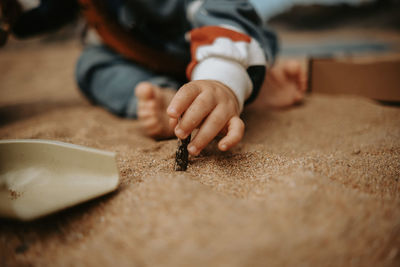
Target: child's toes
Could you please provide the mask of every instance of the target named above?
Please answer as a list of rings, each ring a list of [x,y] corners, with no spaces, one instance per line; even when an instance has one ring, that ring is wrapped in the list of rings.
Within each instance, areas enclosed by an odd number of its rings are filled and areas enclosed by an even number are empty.
[[[138,111],[138,116],[140,119],[144,119],[154,117],[156,117],[156,111],[153,109],[139,108]]]
[[[163,129],[161,125],[159,124],[157,125],[155,125],[150,128],[147,129],[147,134],[151,137],[162,137],[161,134]]]
[[[293,92],[292,90],[292,94],[293,104],[300,103],[304,98],[305,94],[305,90],[303,90],[300,86],[300,85],[296,86],[295,85]]]
[[[306,92],[308,85],[308,78],[305,72],[304,73],[304,74],[300,80],[299,85],[300,83],[299,87],[300,85],[300,89],[302,92]]]
[[[173,136],[173,132],[169,126],[168,117],[165,110],[167,105],[172,98],[175,92],[170,89],[163,88],[163,89],[149,82],[140,82],[135,88],[135,94],[137,98],[138,102],[137,109],[137,114],[139,122],[143,132],[147,135],[156,139],[160,138],[167,138]]]
[[[300,64],[301,63],[295,60],[289,60],[289,61],[285,63],[285,67],[284,70],[286,75],[293,76],[299,76],[299,73],[300,75],[302,69]]]
[[[151,136],[156,135],[159,133],[160,129],[160,124],[161,126],[159,119],[156,117],[152,116],[150,117],[144,118],[140,120],[141,126],[142,128],[146,133],[147,134]]]
[[[285,74],[287,78],[287,79],[296,84],[297,88],[297,90],[301,92],[302,93],[306,91],[307,85],[307,77],[306,73],[304,69],[301,65],[299,61],[291,60],[286,63],[285,68]]]
[[[298,103],[302,101],[304,97],[304,93],[300,91],[296,91],[293,95],[293,97],[294,103]]]
[[[151,117],[155,117],[156,115],[156,111],[154,103],[156,101],[152,100],[141,100],[139,99],[137,110],[137,115],[140,120],[143,119],[145,119]]]
[[[139,99],[140,100],[146,100],[151,99],[155,97],[155,94],[153,85],[149,82],[142,82],[138,84],[135,89],[135,94]]]

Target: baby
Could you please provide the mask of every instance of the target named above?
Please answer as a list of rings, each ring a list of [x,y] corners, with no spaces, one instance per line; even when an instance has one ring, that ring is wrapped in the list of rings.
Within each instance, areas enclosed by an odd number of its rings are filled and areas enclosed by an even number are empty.
[[[224,135],[217,145],[220,150],[226,151],[238,144],[243,137],[245,125],[240,116],[245,104],[255,101],[250,105],[276,108],[288,106],[302,99],[306,87],[305,76],[298,62],[292,61],[271,68],[276,52],[277,43],[275,35],[263,26],[252,5],[246,0],[197,0],[193,1],[175,0],[162,1],[152,0],[111,1],[101,7],[93,1],[83,1],[89,23],[95,27],[104,45],[93,45],[86,48],[78,63],[77,70],[77,78],[81,89],[94,102],[121,116],[137,118],[146,134],[157,139],[173,137],[184,139],[196,129],[199,130],[188,146],[188,150],[191,155],[197,155],[219,134]],[[186,70],[186,80],[169,69],[178,69],[173,61],[181,61]],[[111,18],[116,22],[115,27],[103,21]],[[171,55],[170,61],[162,62],[164,54]],[[108,19],[104,9],[109,13]],[[128,38],[121,36],[128,34]]]
[[[245,127],[240,115],[245,106],[256,106],[264,108],[278,108],[288,106],[302,100],[306,85],[305,74],[297,61],[291,61],[273,66],[277,48],[277,42],[275,34],[264,26],[252,5],[246,0],[81,0],[77,1],[65,0],[41,0],[39,6],[23,14],[15,24],[12,30],[18,36],[26,36],[47,31],[49,27],[61,25],[76,13],[79,6],[92,29],[96,31],[99,41],[90,43],[83,52],[77,64],[76,75],[79,87],[92,102],[102,106],[115,114],[129,118],[137,118],[146,134],[157,139],[176,136],[182,140],[198,128],[188,147],[189,154],[197,155],[219,134],[224,135],[218,144],[219,150],[226,151],[236,145],[242,139]]]

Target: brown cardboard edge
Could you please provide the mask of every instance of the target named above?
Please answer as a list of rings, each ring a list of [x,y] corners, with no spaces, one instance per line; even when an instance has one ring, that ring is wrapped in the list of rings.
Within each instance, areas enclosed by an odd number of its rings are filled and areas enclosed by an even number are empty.
[[[331,55],[325,55],[327,56],[312,57],[308,58],[308,65],[307,63],[308,71],[308,77],[306,93],[310,93],[313,91],[312,84],[314,61],[325,60],[333,61],[336,59]]]
[[[351,57],[342,57],[336,58],[332,56],[321,56],[319,57],[310,57],[308,60],[308,75],[307,88],[306,93],[310,94],[314,91],[313,84],[313,79],[315,74],[314,72],[315,62],[318,61],[335,61],[346,62],[347,60],[351,61],[355,59]],[[394,100],[383,100],[366,97],[377,102],[384,105],[399,107],[400,105],[400,101]],[[393,60],[392,56],[391,58],[386,57],[382,57],[382,60],[386,61],[386,60],[390,61]],[[371,58],[367,58],[367,62],[372,60],[373,62],[375,59],[375,57]],[[394,59],[399,61],[400,56],[398,55]],[[359,63],[359,61],[355,61],[354,63]],[[381,60],[381,57],[377,59]]]

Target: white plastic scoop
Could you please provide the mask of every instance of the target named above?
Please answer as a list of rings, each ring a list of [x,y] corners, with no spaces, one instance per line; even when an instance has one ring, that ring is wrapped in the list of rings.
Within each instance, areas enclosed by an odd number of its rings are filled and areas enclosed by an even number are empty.
[[[108,193],[116,189],[119,183],[119,174],[116,164],[115,153],[61,142],[44,140],[35,140],[0,140],[0,216],[25,220],[31,220]]]

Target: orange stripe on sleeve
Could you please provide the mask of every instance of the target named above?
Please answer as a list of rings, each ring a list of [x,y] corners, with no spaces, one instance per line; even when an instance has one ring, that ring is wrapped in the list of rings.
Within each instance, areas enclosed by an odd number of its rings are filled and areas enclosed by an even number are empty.
[[[228,38],[235,42],[239,42],[239,41],[251,43],[251,39],[248,35],[232,30],[218,26],[203,26],[205,27],[196,28],[190,32],[191,52],[191,61],[188,65],[186,71],[186,75],[189,81],[190,80],[192,72],[194,68],[198,63],[196,57],[196,52],[199,46],[207,45],[211,45],[215,39],[223,37]]]

